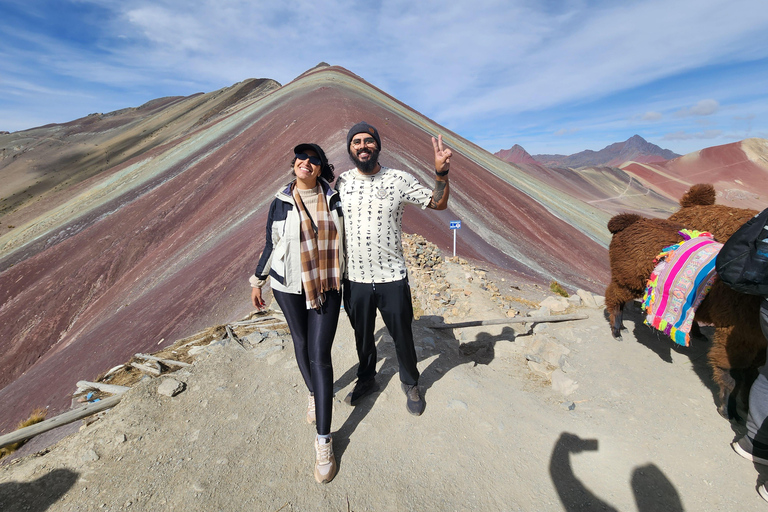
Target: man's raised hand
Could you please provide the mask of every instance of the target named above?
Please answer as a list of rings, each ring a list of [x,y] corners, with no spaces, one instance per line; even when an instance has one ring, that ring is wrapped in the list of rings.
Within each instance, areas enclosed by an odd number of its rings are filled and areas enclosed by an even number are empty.
[[[443,144],[442,135],[438,135],[438,138],[432,137],[432,142],[434,151],[435,163],[435,170],[438,172],[444,172],[449,170],[450,160],[452,153],[450,149]]]

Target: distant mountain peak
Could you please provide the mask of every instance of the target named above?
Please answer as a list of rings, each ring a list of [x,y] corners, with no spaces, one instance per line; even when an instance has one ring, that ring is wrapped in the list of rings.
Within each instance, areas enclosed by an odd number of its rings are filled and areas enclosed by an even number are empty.
[[[521,146],[516,143],[512,148],[505,150],[501,150],[495,153],[494,155],[507,162],[517,164],[535,164],[539,163]]]
[[[624,142],[613,143],[598,151],[587,150],[567,156],[559,155],[534,155],[533,158],[539,163],[550,166],[574,167],[595,166],[607,166],[616,167],[627,161],[636,161],[642,163],[657,163],[678,157],[679,155],[669,150],[660,147],[647,141],[639,135],[635,134]]]

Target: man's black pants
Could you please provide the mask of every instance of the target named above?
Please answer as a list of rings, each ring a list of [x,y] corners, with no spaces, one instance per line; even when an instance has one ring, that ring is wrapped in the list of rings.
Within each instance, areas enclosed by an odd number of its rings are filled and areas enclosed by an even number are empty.
[[[344,280],[343,297],[344,306],[354,330],[359,361],[357,376],[359,381],[364,381],[374,377],[376,372],[377,353],[374,336],[375,321],[377,308],[394,342],[399,366],[400,380],[407,385],[414,385],[418,383],[419,375],[412,331],[413,310],[410,289],[407,278],[399,281],[384,283],[361,283]]]

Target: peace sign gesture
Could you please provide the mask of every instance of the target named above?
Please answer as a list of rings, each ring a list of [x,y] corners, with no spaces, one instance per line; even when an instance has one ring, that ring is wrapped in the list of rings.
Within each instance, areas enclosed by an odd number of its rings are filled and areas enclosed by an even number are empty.
[[[442,135],[438,135],[438,139],[432,138],[432,142],[434,151],[435,163],[435,170],[438,172],[445,172],[449,170],[450,162],[450,158],[452,154],[451,150],[443,144]]]

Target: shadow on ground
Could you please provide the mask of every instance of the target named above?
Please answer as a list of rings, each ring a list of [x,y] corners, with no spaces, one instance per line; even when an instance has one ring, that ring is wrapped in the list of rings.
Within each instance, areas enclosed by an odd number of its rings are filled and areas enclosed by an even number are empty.
[[[596,495],[574,474],[570,461],[571,454],[578,454],[584,452],[598,452],[598,439],[583,439],[574,434],[563,432],[554,446],[550,460],[550,475],[564,509],[569,512],[588,510],[614,511],[618,510]],[[653,512],[660,511],[675,512],[684,510],[678,493],[674,486],[659,468],[653,464],[647,464],[633,469],[631,484],[638,511],[643,512]]]
[[[707,356],[712,344],[711,340],[714,334],[714,327],[704,327],[692,330],[691,341],[689,348],[678,345],[669,337],[657,330],[643,323],[645,316],[636,303],[626,303],[624,310],[624,321],[634,323],[632,334],[637,342],[656,354],[662,361],[672,364],[672,352],[688,357],[691,362],[693,371],[712,395],[712,401],[716,408],[720,405],[718,396],[720,387],[714,382],[712,371],[708,361]],[[630,340],[615,340],[619,343],[633,342]],[[608,313],[605,311],[606,321]]]
[[[430,364],[420,373],[419,386],[428,408],[429,399],[427,391],[446,374],[459,365],[471,363],[487,365],[495,358],[494,346],[499,341],[514,342],[515,332],[511,327],[504,327],[499,335],[493,335],[487,332],[481,332],[476,335],[474,341],[461,342],[448,330],[433,330],[425,326],[443,323],[443,316],[423,316],[418,320],[414,321],[413,328],[418,361],[422,361],[434,357]],[[386,328],[382,327],[375,334],[379,372],[375,375],[379,390],[357,402],[349,416],[334,435],[334,449],[339,465],[344,451],[357,427],[371,411],[381,391],[387,388],[393,378],[399,380],[398,371],[398,364],[392,340]],[[343,389],[355,382],[358,365],[354,365],[335,381],[334,390]]]
[[[0,509],[11,511],[23,511],[41,512],[46,510],[69,490],[77,481],[79,473],[65,469],[56,469],[29,483],[19,483],[15,482],[0,484]]]

